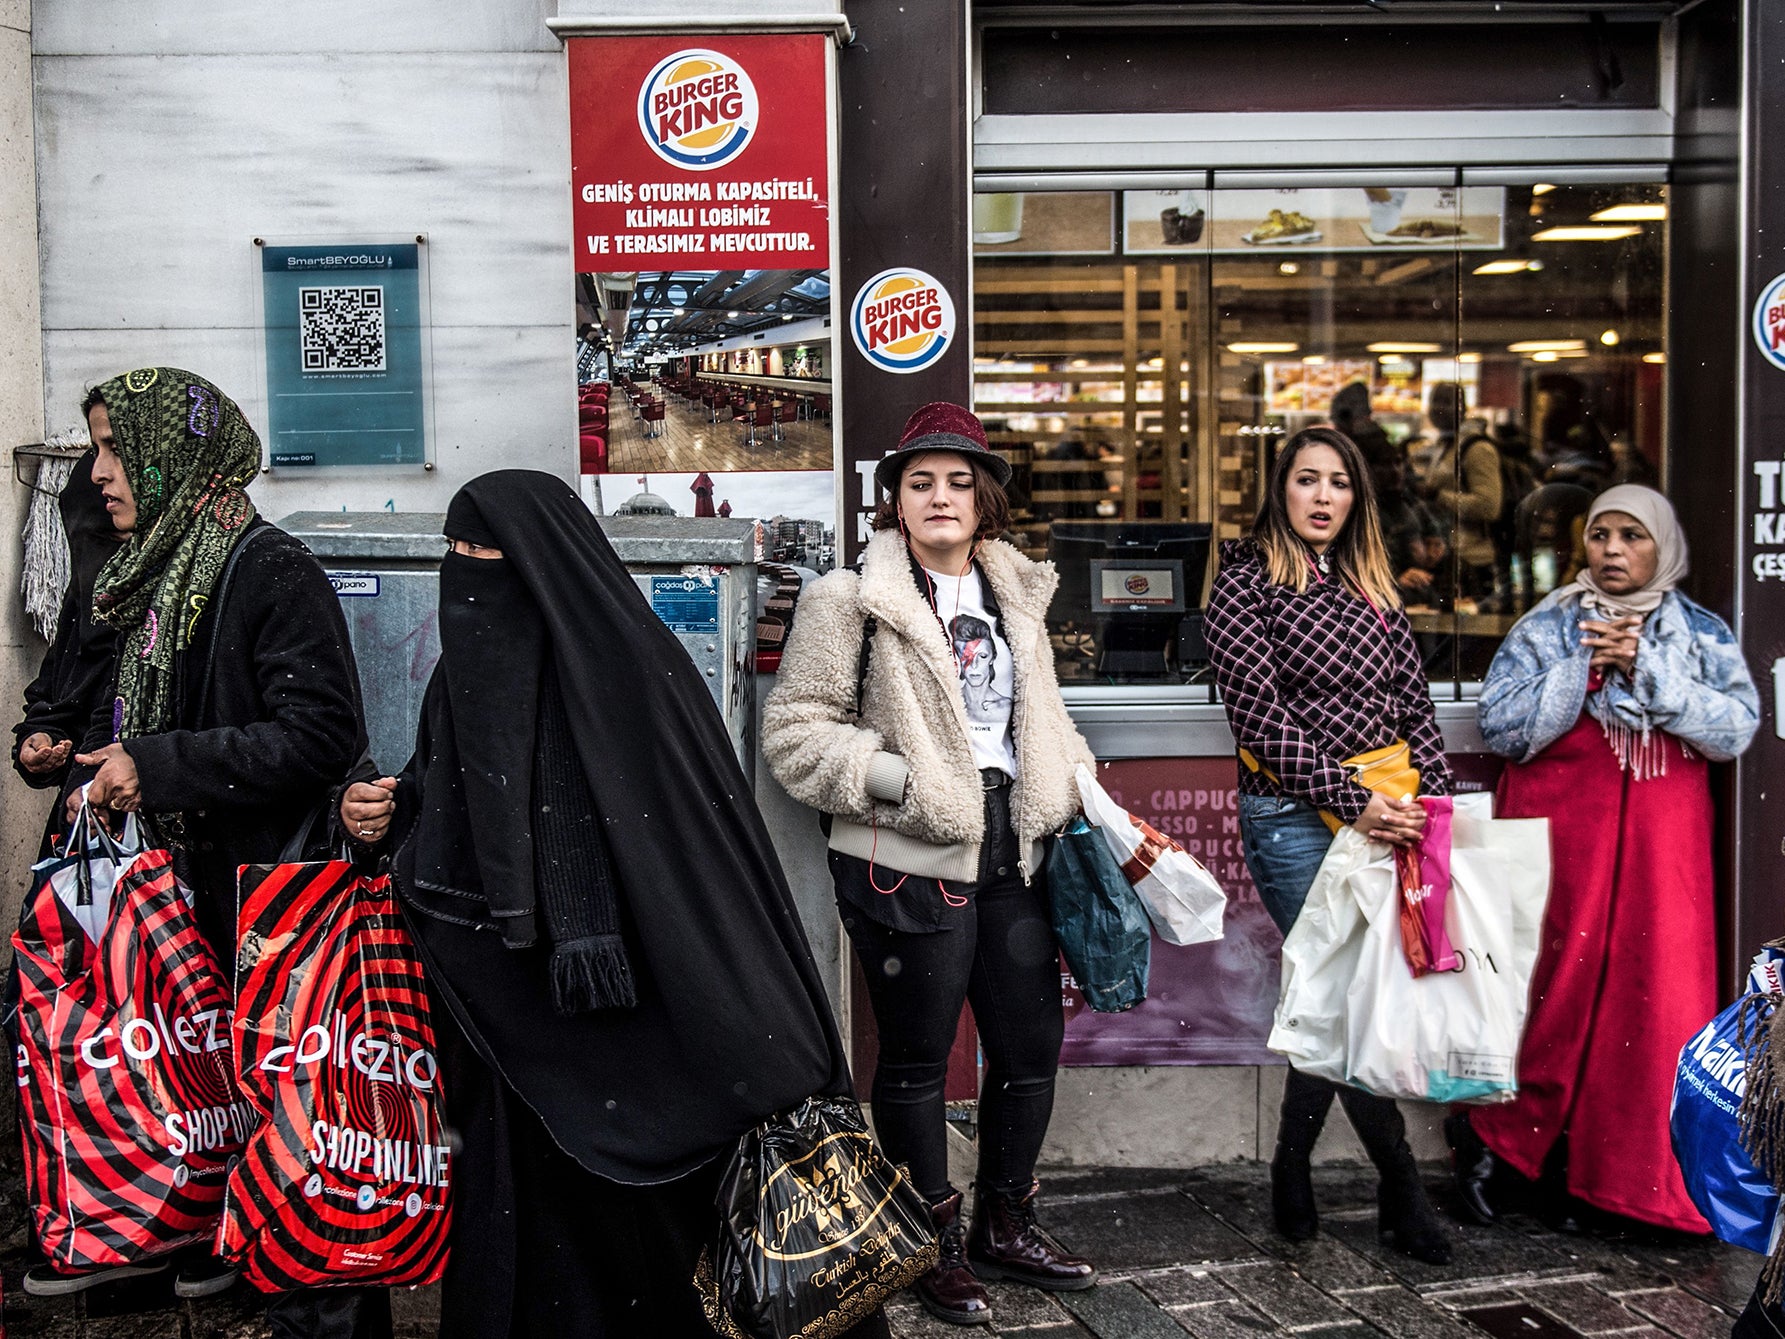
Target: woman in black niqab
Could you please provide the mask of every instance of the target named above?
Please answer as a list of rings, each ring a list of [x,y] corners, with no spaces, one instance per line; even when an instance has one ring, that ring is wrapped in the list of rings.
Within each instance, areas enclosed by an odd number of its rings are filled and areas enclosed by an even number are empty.
[[[503,470],[466,484],[449,507],[440,599],[441,660],[426,695],[415,754],[401,778],[351,787],[341,806],[346,830],[364,843],[392,842],[396,877],[433,983],[451,1016],[437,1020],[448,1112],[465,1145],[455,1164],[455,1250],[443,1294],[442,1335],[709,1334],[689,1279],[718,1219],[712,1197],[725,1157],[751,1126],[815,1093],[848,1093],[850,1084],[839,1036],[782,872],[714,702],[684,650],[652,611],[579,498],[553,475]]]

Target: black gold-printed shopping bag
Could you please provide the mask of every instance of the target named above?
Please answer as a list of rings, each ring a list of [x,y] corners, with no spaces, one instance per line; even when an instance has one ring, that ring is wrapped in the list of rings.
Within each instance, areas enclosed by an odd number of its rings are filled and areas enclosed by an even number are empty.
[[[816,1097],[757,1126],[742,1138],[718,1189],[719,1235],[696,1280],[706,1300],[709,1319],[722,1334],[753,1339],[832,1339],[873,1314],[892,1296],[934,1265],[938,1253],[928,1208],[902,1169],[888,1161],[873,1141],[857,1104],[850,1099]]]

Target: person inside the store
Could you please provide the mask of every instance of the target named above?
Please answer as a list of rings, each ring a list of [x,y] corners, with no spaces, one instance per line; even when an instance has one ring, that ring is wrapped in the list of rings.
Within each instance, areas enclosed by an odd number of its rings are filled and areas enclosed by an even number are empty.
[[[1037,1223],[1034,1170],[1049,1125],[1064,1027],[1058,960],[1044,873],[1042,840],[1079,810],[1074,770],[1095,760],[1066,713],[1044,620],[1058,577],[997,537],[1007,526],[1010,465],[988,448],[983,424],[966,408],[941,401],[916,409],[874,476],[883,495],[859,571],[834,570],[806,589],[763,720],[763,749],[774,775],[794,798],[829,816],[829,862],[841,917],[864,970],[880,1046],[872,1093],[876,1129],[890,1158],[905,1163],[929,1204],[942,1246],[939,1262],[914,1288],[930,1313],[956,1324],[992,1320],[985,1280],[1007,1280],[1050,1290],[1087,1289],[1097,1272]],[[966,1231],[962,1191],[949,1183],[944,1084],[958,1020],[970,1002],[985,1056],[971,1231]]]
[[[1205,622],[1209,651],[1230,728],[1239,748],[1239,818],[1244,858],[1268,913],[1286,936],[1300,913],[1338,824],[1349,824],[1372,840],[1407,846],[1423,832],[1426,810],[1414,800],[1367,788],[1354,777],[1351,763],[1377,750],[1405,749],[1399,770],[1414,769],[1421,794],[1449,795],[1453,783],[1422,665],[1382,537],[1370,472],[1355,443],[1334,428],[1316,425],[1291,436],[1279,454],[1249,539],[1223,542]],[[1293,1241],[1311,1240],[1319,1230],[1310,1167],[1314,1146],[1336,1094],[1379,1174],[1379,1230],[1398,1250],[1423,1261],[1445,1264],[1452,1256],[1451,1238],[1427,1199],[1396,1102],[1288,1069],[1270,1181],[1276,1230]]]
[[[1594,499],[1585,521],[1586,569],[1518,621],[1490,665],[1477,710],[1488,747],[1511,760],[1499,783],[1496,811],[1502,818],[1547,817],[1555,866],[1518,1064],[1519,1095],[1512,1103],[1455,1113],[1447,1121],[1463,1208],[1477,1222],[1495,1220],[1494,1171],[1498,1162],[1538,1185],[1540,1208],[1561,1226],[1578,1226],[1586,1207],[1666,1228],[1703,1234],[1708,1228],[1686,1193],[1670,1146],[1669,1109],[1679,1045],[1718,1010],[1711,768],[1744,752],[1757,732],[1760,698],[1729,626],[1678,590],[1688,571],[1686,543],[1670,502],[1649,487],[1620,484]]]
[[[357,672],[340,601],[306,546],[258,516],[244,489],[261,470],[262,443],[234,401],[208,380],[177,368],[152,366],[103,381],[83,404],[96,454],[91,476],[124,543],[94,578],[94,617],[118,635],[113,691],[103,695],[70,778],[69,817],[79,808],[83,783],[94,810],[139,811],[173,852],[175,872],[192,892],[198,926],[223,963],[234,962],[237,870],[243,864],[272,863],[345,779],[365,743]],[[275,1333],[290,1339],[376,1339],[390,1334],[389,1297],[384,1289],[334,1288],[282,1293],[268,1310]],[[182,1268],[175,1294],[195,1298],[230,1287],[236,1271],[208,1255]],[[26,1291],[67,1291],[66,1282],[46,1272]]]
[[[1437,436],[1426,454],[1422,485],[1426,496],[1439,518],[1450,526],[1456,560],[1458,611],[1467,613],[1488,606],[1496,594],[1496,553],[1493,529],[1501,515],[1503,498],[1499,454],[1491,437],[1465,423],[1466,409],[1463,386],[1452,381],[1435,384],[1428,397],[1427,416]]]
[[[451,1248],[440,1306],[443,1339],[629,1339],[645,1335],[714,1336],[694,1280],[700,1254],[717,1236],[716,1190],[742,1135],[814,1095],[848,1095],[852,1083],[831,1009],[773,847],[711,696],[675,636],[652,611],[585,504],[558,477],[510,469],[474,478],[448,504],[439,590],[440,659],[426,691],[413,756],[399,777],[364,769],[340,797],[342,830],[368,855],[388,854],[432,989],[444,1006],[435,1022],[448,1121],[457,1132]],[[878,1310],[847,1332],[858,1339],[888,1334]]]
[[[1371,415],[1368,385],[1354,380],[1334,395],[1331,408],[1333,426],[1353,440],[1363,457],[1375,489],[1385,548],[1405,605],[1437,610],[1448,607],[1450,586],[1448,566],[1442,562],[1449,548],[1440,525],[1420,497],[1408,485],[1408,463],[1404,447],[1393,442]]]

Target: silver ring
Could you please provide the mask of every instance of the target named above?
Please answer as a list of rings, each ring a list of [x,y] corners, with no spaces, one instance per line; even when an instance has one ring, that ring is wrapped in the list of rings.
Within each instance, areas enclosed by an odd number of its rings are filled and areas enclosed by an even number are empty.
[[[358,835],[362,837],[370,837],[372,834],[372,830],[368,828],[362,827],[358,831]]]

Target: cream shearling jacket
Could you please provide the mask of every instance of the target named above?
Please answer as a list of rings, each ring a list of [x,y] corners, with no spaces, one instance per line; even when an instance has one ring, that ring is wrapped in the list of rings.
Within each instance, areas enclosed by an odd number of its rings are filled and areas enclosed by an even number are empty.
[[[941,624],[915,581],[903,535],[885,530],[868,542],[860,572],[839,568],[802,592],[776,686],[765,706],[761,737],[769,768],[793,798],[833,816],[830,847],[902,873],[963,881],[975,881],[984,829],[984,794],[969,742],[959,680]],[[1068,716],[1057,682],[1044,618],[1059,577],[1051,564],[1036,564],[1002,541],[984,544],[977,563],[998,604],[1001,630],[1011,649],[1016,694],[1012,722],[1018,772],[1011,794],[1012,827],[1026,851],[1025,874],[1035,871],[1041,840],[1080,809],[1074,773],[1079,762],[1096,769],[1093,756]],[[855,711],[864,621],[869,614],[877,619],[857,719]]]

